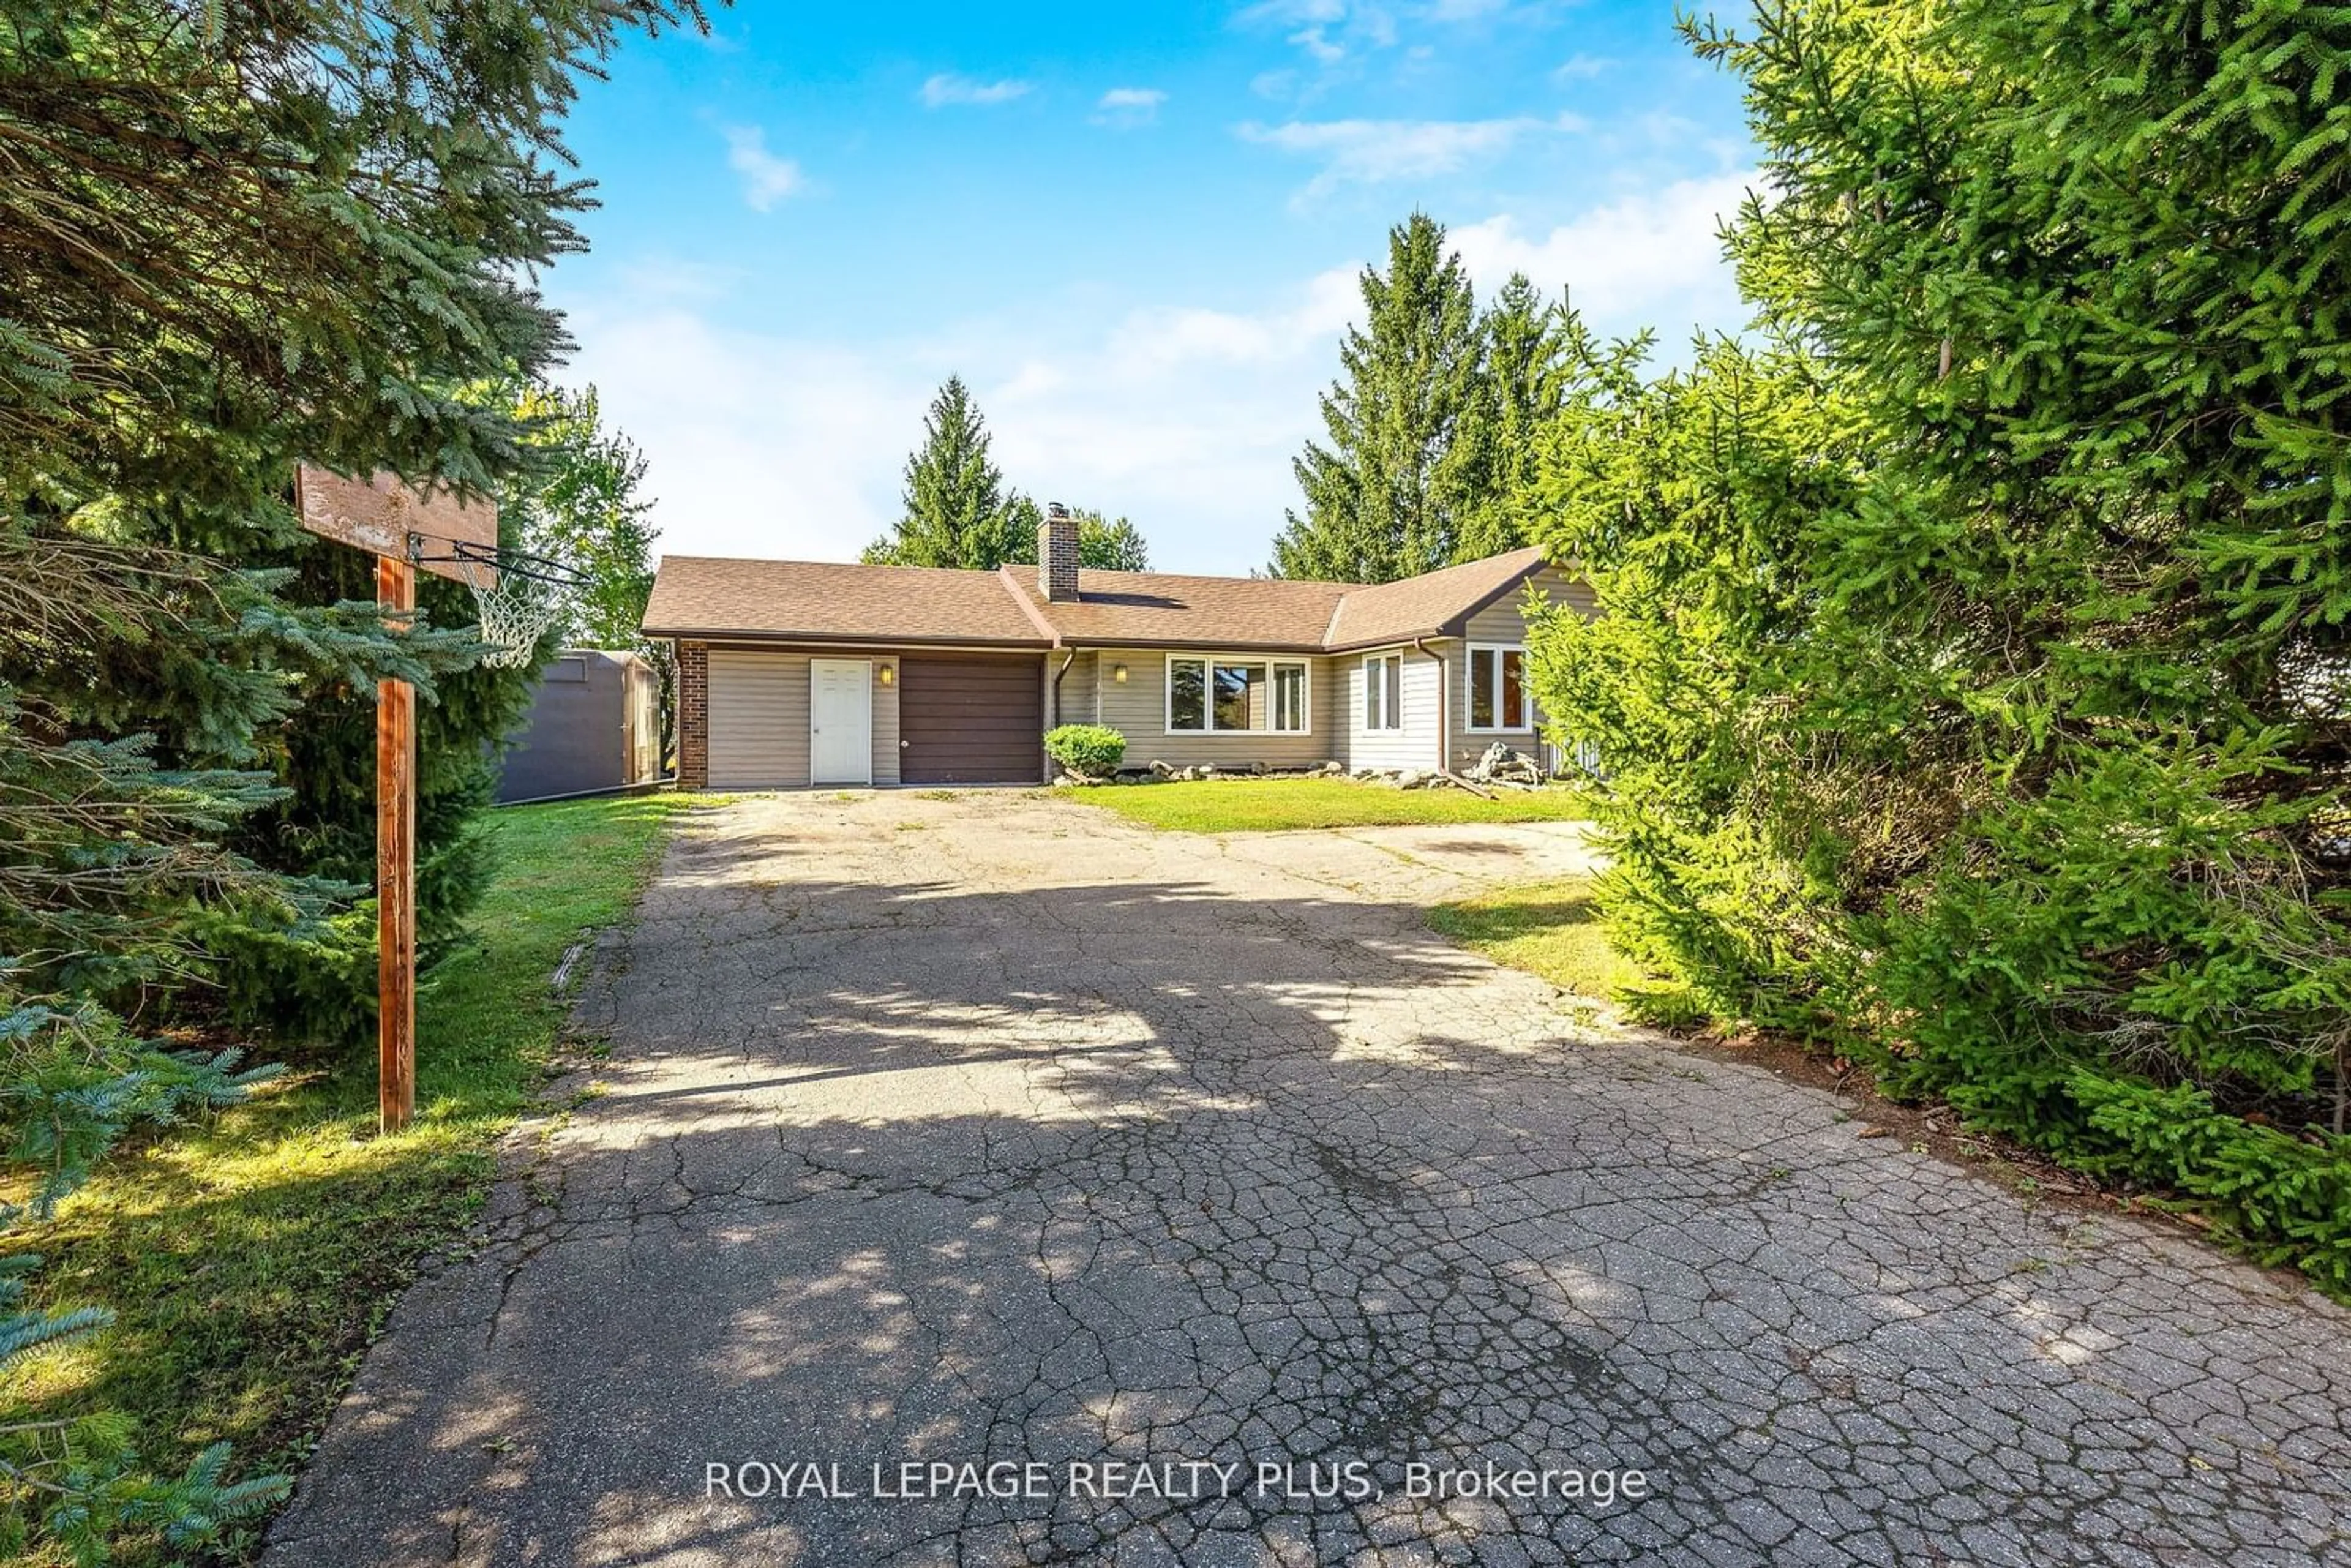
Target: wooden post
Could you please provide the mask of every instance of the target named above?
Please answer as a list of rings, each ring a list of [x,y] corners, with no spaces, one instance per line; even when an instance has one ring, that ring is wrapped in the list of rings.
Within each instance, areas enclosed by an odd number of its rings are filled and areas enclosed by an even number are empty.
[[[414,691],[409,681],[386,679],[379,682],[377,717],[377,882],[379,903],[379,1029],[380,1127],[386,1134],[402,1131],[413,1119],[414,1105],[416,932],[415,927],[416,722]],[[416,569],[405,559],[381,555],[377,561],[377,597],[385,612],[413,612],[416,601]]]

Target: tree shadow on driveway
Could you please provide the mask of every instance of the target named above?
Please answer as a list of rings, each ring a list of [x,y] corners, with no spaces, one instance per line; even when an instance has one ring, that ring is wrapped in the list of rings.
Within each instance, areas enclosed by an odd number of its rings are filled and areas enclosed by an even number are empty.
[[[1365,1561],[2050,1562],[2319,1561],[2344,1549],[2349,1315],[2152,1228],[2029,1212],[2000,1189],[1899,1148],[1856,1141],[1831,1097],[1744,1069],[1578,1032],[1539,984],[1432,940],[1412,904],[1322,895],[1253,870],[1185,874],[1172,848],[1120,882],[1073,852],[1082,881],[890,846],[739,838],[676,853],[631,936],[604,951],[580,1015],[612,1049],[587,1098],[497,1197],[481,1249],[411,1292],[273,1538],[272,1563],[1264,1563]],[[1648,1498],[1405,1496],[1406,1464],[1645,1471]],[[1044,1466],[1043,1495],[875,1498],[872,1466],[909,1460]],[[1236,1464],[1233,1479],[1177,1471],[1185,1495],[1081,1496],[1068,1466],[1113,1460]],[[835,1466],[850,1496],[743,1496],[750,1463]],[[1355,1463],[1383,1494],[1325,1497]]]

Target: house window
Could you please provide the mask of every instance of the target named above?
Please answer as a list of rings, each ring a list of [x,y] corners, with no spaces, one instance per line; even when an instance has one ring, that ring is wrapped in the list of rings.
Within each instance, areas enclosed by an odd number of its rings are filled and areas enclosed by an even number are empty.
[[[1301,732],[1308,727],[1305,714],[1305,667],[1301,664],[1275,664],[1273,668],[1274,710],[1274,727],[1277,731]]]
[[[1262,732],[1302,733],[1307,730],[1307,666],[1303,661],[1233,658],[1170,658],[1167,663],[1167,727],[1170,732],[1239,733]]]
[[[1167,727],[1171,730],[1201,730],[1207,728],[1206,664],[1197,661],[1171,661],[1169,667],[1168,708]]]
[[[1529,704],[1524,685],[1524,655],[1521,648],[1489,646],[1468,649],[1469,694],[1468,728],[1474,731],[1518,731],[1531,728]]]
[[[1400,730],[1403,727],[1402,680],[1402,655],[1393,653],[1373,656],[1364,661],[1364,727],[1367,730]]]

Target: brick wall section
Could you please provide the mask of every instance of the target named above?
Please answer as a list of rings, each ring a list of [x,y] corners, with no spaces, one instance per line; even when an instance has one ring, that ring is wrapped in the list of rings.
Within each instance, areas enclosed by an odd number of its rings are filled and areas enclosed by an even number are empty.
[[[706,643],[682,640],[676,645],[678,788],[697,792],[708,789],[708,648]]]
[[[1050,602],[1067,602],[1078,600],[1080,559],[1078,523],[1074,518],[1049,517],[1038,526],[1039,589]]]

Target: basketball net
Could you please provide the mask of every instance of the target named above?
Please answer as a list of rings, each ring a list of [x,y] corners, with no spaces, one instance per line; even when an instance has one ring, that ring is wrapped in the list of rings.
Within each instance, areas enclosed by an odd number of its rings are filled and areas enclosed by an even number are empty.
[[[478,619],[477,639],[487,646],[480,661],[492,667],[511,668],[530,664],[537,643],[562,612],[561,596],[521,571],[499,571],[495,561],[461,554],[464,579],[476,601]]]

